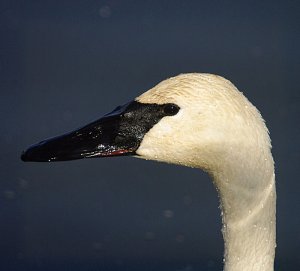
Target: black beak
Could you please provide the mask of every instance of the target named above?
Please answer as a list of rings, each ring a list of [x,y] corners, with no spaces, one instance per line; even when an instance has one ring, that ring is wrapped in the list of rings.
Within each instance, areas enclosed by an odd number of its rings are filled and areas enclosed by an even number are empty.
[[[144,104],[134,101],[118,107],[110,113],[95,121],[79,129],[64,135],[45,140],[30,147],[22,153],[21,158],[24,161],[46,162],[47,161],[62,161],[96,157],[102,157],[128,155],[134,155],[140,144],[144,136],[160,119],[166,115],[164,111],[164,106],[156,104]]]

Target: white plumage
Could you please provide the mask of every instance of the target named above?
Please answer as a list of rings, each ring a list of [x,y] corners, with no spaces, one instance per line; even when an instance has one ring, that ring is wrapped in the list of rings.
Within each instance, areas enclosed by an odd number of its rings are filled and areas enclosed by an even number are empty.
[[[198,74],[184,74],[165,80],[136,99],[139,103],[175,103],[180,107],[180,111],[174,116],[166,117],[159,121],[144,137],[136,153],[142,158],[199,168],[209,172],[219,194],[221,205],[223,226],[222,230],[225,244],[224,261],[226,271],[268,271],[273,270],[276,243],[275,238],[275,228],[276,196],[273,158],[271,154],[271,146],[267,128],[259,112],[231,82],[219,76],[208,74]]]

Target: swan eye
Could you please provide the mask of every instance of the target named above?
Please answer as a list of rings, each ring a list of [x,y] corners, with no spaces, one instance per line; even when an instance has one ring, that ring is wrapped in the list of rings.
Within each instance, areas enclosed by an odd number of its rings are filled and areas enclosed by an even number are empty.
[[[168,103],[170,104],[165,104],[163,108],[164,113],[168,116],[172,116],[177,114],[180,108],[175,104],[174,104]]]

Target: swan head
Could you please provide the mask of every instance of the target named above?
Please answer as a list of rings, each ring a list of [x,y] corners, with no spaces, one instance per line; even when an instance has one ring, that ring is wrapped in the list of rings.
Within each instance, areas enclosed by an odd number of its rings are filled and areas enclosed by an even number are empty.
[[[163,81],[138,97],[132,102],[118,107],[110,113],[98,120],[77,130],[65,135],[46,140],[32,146],[22,154],[22,161],[51,161],[70,160],[83,158],[128,155],[135,155],[141,158],[194,167],[198,167],[208,171],[216,170],[226,160],[235,159],[230,155],[232,148],[245,148],[250,150],[254,145],[266,143],[270,144],[267,130],[258,111],[231,82],[217,75],[192,73],[184,74]]]
[[[239,159],[236,150],[250,151],[259,146],[270,146],[270,141],[267,129],[258,111],[236,87],[229,81],[220,76],[209,74],[183,74],[166,80],[135,99],[141,103],[176,104],[180,109],[175,115],[162,118],[144,137],[136,153],[142,158],[193,167],[198,167],[210,172],[216,171],[233,159]]]

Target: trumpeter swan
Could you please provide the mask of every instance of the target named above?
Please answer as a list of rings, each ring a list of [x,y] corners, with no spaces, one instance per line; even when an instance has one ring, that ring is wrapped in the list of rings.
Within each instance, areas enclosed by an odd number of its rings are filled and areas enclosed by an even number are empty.
[[[276,198],[274,168],[268,131],[259,112],[232,83],[220,76],[194,73],[195,74],[183,74],[163,81],[131,102],[117,108],[97,121],[65,135],[43,141],[29,148],[22,156],[23,161],[53,161],[68,160],[92,157],[100,157],[124,155],[134,155],[141,158],[199,168],[209,172],[220,198],[223,226],[222,231],[225,243],[224,262],[224,271],[266,271],[273,270],[275,251],[275,224]]]

